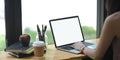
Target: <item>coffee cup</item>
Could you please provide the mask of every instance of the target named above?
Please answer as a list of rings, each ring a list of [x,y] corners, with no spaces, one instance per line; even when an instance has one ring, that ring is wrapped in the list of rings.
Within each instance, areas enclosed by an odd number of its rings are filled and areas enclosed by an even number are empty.
[[[36,41],[33,43],[34,51],[34,56],[39,57],[45,56],[44,55],[44,49],[45,45],[43,41]]]

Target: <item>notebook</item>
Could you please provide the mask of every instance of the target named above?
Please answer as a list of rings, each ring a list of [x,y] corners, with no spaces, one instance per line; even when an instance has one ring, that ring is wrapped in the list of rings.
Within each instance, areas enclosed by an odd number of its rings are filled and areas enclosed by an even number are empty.
[[[28,44],[30,45],[26,47],[22,46],[20,42],[17,42],[13,44],[6,48],[5,51],[8,52],[20,53],[25,54],[31,54],[34,50],[32,46],[32,43]]]
[[[79,21],[79,16],[68,16],[70,17],[66,17],[54,19],[49,20],[49,22],[51,30],[53,36],[54,44],[55,42],[55,47],[60,50],[69,52],[77,54],[81,53],[82,52],[71,47],[69,46],[72,44],[76,42],[82,41],[86,46],[91,45],[93,45],[93,43],[85,42],[84,35],[83,37],[83,32],[81,26],[80,19]]]

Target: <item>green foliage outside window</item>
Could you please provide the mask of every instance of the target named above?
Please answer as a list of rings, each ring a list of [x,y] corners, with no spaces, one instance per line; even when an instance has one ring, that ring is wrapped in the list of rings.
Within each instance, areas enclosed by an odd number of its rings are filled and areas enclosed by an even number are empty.
[[[23,32],[23,34],[29,34],[31,38],[31,42],[34,42],[36,39],[37,32],[32,30],[29,28],[25,28]]]
[[[96,37],[96,32],[92,27],[86,26],[82,26],[83,32],[85,39],[95,39]],[[30,29],[31,28],[26,28],[25,30],[24,28],[23,34],[29,34],[31,37],[31,42],[34,42],[36,39],[37,32]],[[48,40],[47,38],[48,42],[47,40],[48,44],[49,45],[54,43],[51,31],[49,28],[46,32],[46,33]],[[0,51],[5,49],[6,45],[5,44],[5,35],[0,35],[0,42],[1,46],[0,47]]]
[[[0,51],[4,50],[6,46],[5,41],[5,35],[0,35]]]
[[[31,42],[34,42],[36,40],[37,32],[32,30],[29,28],[25,28],[23,32],[23,34],[29,34],[31,37]],[[51,30],[50,29],[46,31],[47,39],[49,41],[47,41],[49,45],[52,44],[53,44],[53,40]]]
[[[82,28],[85,40],[86,39],[95,39],[96,37],[96,30],[92,27],[87,26],[83,26]]]
[[[84,37],[86,39],[95,39],[96,37],[96,30],[95,32],[94,28],[87,26],[82,26]],[[31,40],[32,42],[36,40],[36,38],[37,32],[35,31],[33,31],[28,28],[27,27],[24,31],[25,34],[29,34],[31,36]],[[46,32],[46,34],[48,39],[47,40],[49,41],[47,41],[49,45],[54,43],[51,31],[49,28]]]

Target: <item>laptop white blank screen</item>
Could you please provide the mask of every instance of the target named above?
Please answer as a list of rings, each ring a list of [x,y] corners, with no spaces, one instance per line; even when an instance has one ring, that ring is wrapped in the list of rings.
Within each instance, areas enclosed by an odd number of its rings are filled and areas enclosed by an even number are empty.
[[[60,46],[72,43],[80,41],[83,41],[83,37],[81,29],[79,22],[79,21],[78,17],[73,17],[75,18],[70,18],[59,20],[51,21],[51,25],[53,32],[55,40],[56,46]]]

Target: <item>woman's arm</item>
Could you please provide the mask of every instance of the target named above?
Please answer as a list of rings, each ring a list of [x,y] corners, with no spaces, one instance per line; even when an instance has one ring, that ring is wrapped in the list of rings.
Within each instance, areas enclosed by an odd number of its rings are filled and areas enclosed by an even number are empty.
[[[103,27],[100,38],[99,43],[94,53],[95,54],[94,57],[95,60],[99,60],[103,58],[102,57],[106,54],[105,53],[109,47],[112,41],[116,34],[115,29],[116,31],[115,25],[116,25],[114,21],[115,21],[114,14],[106,18],[105,22],[103,26]]]
[[[114,17],[113,16],[109,16],[108,19],[107,17],[103,27],[99,41],[97,48],[94,50],[95,49],[91,49],[87,47],[84,48],[83,53],[92,58],[96,60],[101,60],[107,50],[111,43],[116,34],[117,33],[113,30],[117,29],[115,28]],[[81,48],[85,46],[83,43],[79,42],[72,45],[72,47],[76,48],[74,49],[83,50]]]
[[[91,49],[86,47],[83,52],[90,57],[96,60],[101,60],[105,54],[111,43],[114,38],[119,38],[120,40],[120,31],[119,33],[120,27],[119,28],[120,23],[119,25],[120,21],[120,12],[117,12],[107,17],[103,26],[101,34],[98,45],[96,49],[96,50]]]
[[[113,39],[116,34],[117,33],[113,30],[117,29],[113,26],[115,26],[114,21],[114,17],[112,16],[108,16],[110,17],[107,17],[103,26],[101,34],[97,48],[94,50],[87,47],[85,48],[83,52],[85,53],[83,54],[85,54],[92,58],[96,60],[101,60],[102,58],[105,54],[105,53],[109,47]]]

